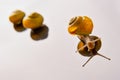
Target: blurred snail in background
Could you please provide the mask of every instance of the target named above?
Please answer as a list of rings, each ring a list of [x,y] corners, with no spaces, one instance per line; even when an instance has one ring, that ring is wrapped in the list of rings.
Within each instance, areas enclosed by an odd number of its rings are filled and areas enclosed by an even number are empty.
[[[92,33],[93,27],[93,23],[91,19],[89,17],[85,16],[78,16],[73,18],[72,18],[69,23],[68,30],[69,33],[73,35],[78,35],[76,36],[80,39],[80,43],[79,41],[77,48],[77,52],[78,52],[82,55],[87,57],[91,57],[82,65],[83,67],[94,57],[92,56],[98,55],[103,57],[109,60],[111,59],[103,55],[98,53],[98,52],[101,47],[101,43],[102,43],[100,38],[99,37],[90,35]]]
[[[25,17],[25,13],[24,12],[20,10],[18,10],[14,11],[10,16],[9,19],[14,25],[15,30],[19,32],[24,31],[26,29],[31,29],[31,33],[30,34],[32,39],[35,40],[39,40],[46,39],[48,36],[48,30],[49,30],[47,26],[44,24],[43,23],[44,19],[42,15],[36,12],[31,13],[28,17]]]
[[[22,21],[25,16],[25,13],[23,11],[19,10],[14,10],[16,11],[13,11],[11,15],[9,17],[10,22],[14,23],[13,24],[14,29],[18,32],[22,32],[22,31],[26,30],[23,26]]]
[[[33,13],[29,15],[29,16],[24,18],[23,21],[23,26],[26,28],[30,28],[31,30],[31,38],[35,40],[41,40],[47,38],[48,34],[48,27],[47,26],[43,24],[44,19],[42,15],[36,12],[33,12]]]

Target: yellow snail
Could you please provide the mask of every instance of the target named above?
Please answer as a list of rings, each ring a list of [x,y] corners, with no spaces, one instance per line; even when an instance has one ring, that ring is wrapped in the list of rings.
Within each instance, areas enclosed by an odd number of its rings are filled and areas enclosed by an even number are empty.
[[[14,29],[19,32],[21,32],[25,30],[25,28],[23,26],[22,21],[25,16],[25,13],[23,11],[19,10],[14,10],[16,11],[13,11],[11,15],[9,17],[10,22],[14,23],[13,24]]]
[[[47,38],[48,34],[48,27],[47,26],[43,24],[44,19],[42,15],[36,12],[33,12],[33,13],[29,15],[29,16],[24,18],[23,21],[23,25],[26,29],[27,28],[31,29],[31,33],[30,34],[32,39],[35,40],[42,40]]]
[[[91,60],[93,56],[98,55],[103,57],[109,60],[111,59],[103,55],[98,53],[98,52],[101,47],[101,45],[102,43],[100,38],[96,36],[92,36],[88,35],[91,34],[93,27],[93,23],[91,19],[89,17],[85,16],[81,17],[83,16],[77,16],[79,17],[75,17],[71,19],[69,24],[68,31],[70,34],[77,35],[80,40],[81,40],[78,44],[77,48],[77,52],[78,52],[82,55],[87,57],[91,57],[85,62],[87,63],[83,64],[83,67]]]

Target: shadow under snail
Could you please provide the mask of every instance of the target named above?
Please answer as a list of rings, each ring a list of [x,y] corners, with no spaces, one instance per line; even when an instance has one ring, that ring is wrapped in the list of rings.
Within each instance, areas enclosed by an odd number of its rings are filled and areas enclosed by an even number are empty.
[[[101,43],[102,43],[100,38],[96,36],[90,35],[92,33],[93,27],[93,23],[91,19],[89,17],[85,16],[77,16],[79,17],[75,17],[70,20],[68,28],[68,32],[73,35],[77,35],[77,36],[80,40],[79,44],[78,42],[77,51],[75,52],[78,52],[82,55],[87,57],[91,57],[82,65],[83,67],[94,57],[92,56],[98,55],[103,57],[109,60],[111,59],[99,53],[98,52],[101,47]]]

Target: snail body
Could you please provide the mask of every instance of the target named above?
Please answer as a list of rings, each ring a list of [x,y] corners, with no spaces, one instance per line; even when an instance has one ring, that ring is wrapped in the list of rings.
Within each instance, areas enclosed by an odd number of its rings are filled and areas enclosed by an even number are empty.
[[[18,32],[21,32],[27,29],[31,29],[30,35],[32,39],[37,41],[38,40],[42,40],[47,38],[48,36],[48,32],[49,30],[46,24],[45,26],[43,23],[44,19],[42,15],[40,13],[34,12],[29,15],[30,16],[25,17],[25,13],[23,11],[19,10],[15,10],[9,17],[10,22],[14,23],[13,24],[14,29]]]
[[[88,57],[92,56],[97,55],[97,50],[98,52],[101,47],[101,40],[96,36],[89,36],[87,37],[89,40],[86,39],[85,41],[80,41],[78,44],[77,48],[79,53],[84,56]],[[95,42],[95,40],[96,40],[96,41]]]

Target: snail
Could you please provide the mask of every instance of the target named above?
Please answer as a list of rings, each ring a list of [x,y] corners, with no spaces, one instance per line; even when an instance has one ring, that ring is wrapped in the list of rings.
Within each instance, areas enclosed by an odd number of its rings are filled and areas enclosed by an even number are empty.
[[[75,52],[79,52],[82,56],[90,57],[82,66],[84,67],[92,58],[93,56],[98,55],[103,57],[109,60],[111,59],[103,55],[98,53],[99,49],[100,50],[102,42],[100,38],[96,36],[91,36],[90,34],[92,33],[93,27],[93,23],[91,19],[89,17],[85,16],[77,16],[79,17],[75,17],[70,20],[68,28],[68,32],[73,35],[77,35],[77,36],[80,40],[79,44],[78,42],[77,51]]]
[[[18,32],[22,32],[22,31],[26,30],[23,26],[22,21],[25,16],[25,13],[23,11],[19,10],[14,10],[16,11],[13,11],[11,15],[9,17],[10,22],[14,24],[13,25],[14,29]]]
[[[35,40],[41,40],[47,38],[48,34],[48,27],[47,26],[43,24],[44,19],[42,15],[36,12],[33,12],[33,13],[29,15],[29,16],[24,18],[22,22],[24,27],[27,28],[31,29],[31,33],[30,34],[32,39]]]

